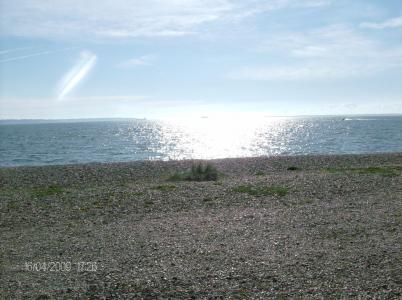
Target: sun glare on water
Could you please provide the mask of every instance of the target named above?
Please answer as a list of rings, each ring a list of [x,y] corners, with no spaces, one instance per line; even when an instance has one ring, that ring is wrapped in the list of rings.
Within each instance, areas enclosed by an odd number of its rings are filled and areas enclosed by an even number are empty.
[[[279,129],[278,118],[270,118],[261,116],[249,115],[214,115],[210,116],[189,118],[184,118],[168,121],[169,126],[164,127],[163,138],[165,144],[172,142],[180,146],[173,151],[169,150],[169,159],[197,158],[202,159],[236,157],[254,156],[263,154],[261,147],[261,136],[268,126],[272,135]]]

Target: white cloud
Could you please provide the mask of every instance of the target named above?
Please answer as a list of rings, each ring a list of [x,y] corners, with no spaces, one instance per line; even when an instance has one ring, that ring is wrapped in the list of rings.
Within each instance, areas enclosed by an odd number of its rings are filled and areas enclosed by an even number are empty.
[[[87,76],[96,63],[97,59],[96,55],[87,51],[83,51],[80,53],[80,57],[78,61],[63,77],[59,84],[58,100],[62,100],[66,96]]]
[[[60,0],[56,2],[47,0],[42,1],[26,0],[14,0],[2,2],[2,14],[0,32],[5,35],[54,38],[75,38],[79,37],[104,38],[115,38],[169,36],[180,36],[193,34],[202,30],[201,26],[217,22],[233,22],[262,12],[289,7],[315,7],[329,4],[329,0],[306,0],[302,2],[295,0],[271,0],[267,1],[253,0],[110,0],[99,1],[95,0]]]
[[[265,52],[277,52],[284,53],[296,58],[328,58],[351,57],[358,57],[377,54],[378,43],[375,41],[362,36],[353,29],[349,27],[341,25],[335,25],[312,30],[301,33],[282,35],[264,43],[258,50]]]
[[[133,58],[117,64],[117,67],[122,68],[127,68],[143,66],[149,66],[153,65],[155,61],[158,58],[154,55],[145,55],[137,58]]]
[[[395,28],[402,27],[402,16],[400,16],[400,17],[389,19],[383,22],[377,23],[367,22],[361,23],[361,25],[360,26],[364,28],[377,29]]]
[[[247,66],[231,72],[226,76],[232,79],[259,80],[288,80],[333,79],[365,76],[390,69],[402,66],[402,45],[392,47],[361,35],[353,29],[346,26],[332,26],[298,34],[283,35],[277,38],[273,38],[258,48],[258,52],[279,56],[278,62],[287,62],[277,66]]]

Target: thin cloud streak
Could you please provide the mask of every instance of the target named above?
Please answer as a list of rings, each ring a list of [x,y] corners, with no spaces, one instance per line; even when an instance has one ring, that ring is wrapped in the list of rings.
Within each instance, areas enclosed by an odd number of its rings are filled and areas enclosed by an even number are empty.
[[[149,100],[150,98],[149,96],[139,95],[112,95],[110,96],[85,96],[69,97],[65,97],[64,100],[70,102],[84,102],[88,103],[92,102],[97,103],[107,103],[109,102],[117,104],[122,102],[137,103]]]
[[[155,55],[145,55],[137,58],[133,58],[120,63],[116,65],[116,67],[121,68],[127,68],[143,66],[152,66],[157,58]]]
[[[402,16],[399,17],[390,19],[389,19],[383,22],[377,23],[365,22],[360,25],[362,28],[377,29],[395,28],[402,27]]]
[[[52,54],[60,52],[65,51],[76,49],[76,47],[71,47],[69,48],[62,49],[58,50],[50,50],[39,52],[13,57],[8,58],[0,60],[0,63],[3,63],[8,62],[21,60],[30,58],[40,56]]]
[[[64,76],[59,85],[59,91],[58,100],[62,100],[68,94],[84,79],[95,65],[97,60],[97,56],[87,51],[80,52],[80,59],[72,69]]]
[[[1,60],[0,59],[0,63],[2,63],[14,61],[21,60],[33,57],[45,55],[54,53],[54,51],[42,51],[44,52],[39,52],[31,54],[25,55],[14,57],[9,58]]]
[[[339,64],[335,65],[322,65],[316,64],[314,65],[295,66],[273,67],[243,68],[243,69],[228,74],[226,78],[237,80],[269,81],[278,80],[284,81],[303,80],[337,79],[340,79],[365,76],[381,70],[379,67],[369,66],[366,67],[358,65]]]
[[[0,55],[9,54],[7,53],[12,53],[20,51],[35,48],[33,47],[18,47],[20,48],[16,48],[10,49],[0,50]]]

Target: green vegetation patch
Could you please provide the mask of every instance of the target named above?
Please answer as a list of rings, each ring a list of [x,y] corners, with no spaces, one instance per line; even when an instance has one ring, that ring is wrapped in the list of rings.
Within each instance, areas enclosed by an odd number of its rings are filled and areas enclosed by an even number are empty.
[[[10,210],[15,210],[19,208],[20,208],[20,206],[18,202],[16,201],[11,201],[7,203],[7,209]]]
[[[147,200],[144,201],[144,207],[147,208],[152,207],[154,203],[152,200],[147,199]]]
[[[220,198],[217,196],[212,196],[214,197],[210,196],[212,197],[207,197],[203,198],[203,202],[211,202],[215,200],[217,200]]]
[[[143,192],[133,192],[132,195],[135,196],[142,196],[146,194]]]
[[[256,172],[255,175],[258,176],[263,176],[266,174],[262,171],[260,170]]]
[[[399,176],[402,170],[402,166],[385,166],[381,167],[376,167],[354,168],[328,168],[325,170],[332,173],[353,172],[351,173],[366,174],[377,174],[389,177]]]
[[[172,181],[217,181],[220,175],[216,168],[211,164],[206,164],[204,167],[204,165],[200,163],[196,165],[193,165],[189,171],[181,172],[177,172],[170,177],[169,180]]]
[[[51,299],[51,297],[49,295],[45,294],[41,294],[37,296],[36,299],[37,300],[42,300]]]
[[[153,189],[165,192],[171,191],[177,188],[176,187],[175,185],[157,185],[159,186],[155,186]]]
[[[260,186],[246,185],[241,185],[236,187],[232,190],[235,192],[242,193],[246,193],[250,195],[258,197],[261,196],[271,196],[282,197],[287,195],[289,190],[285,187],[277,186],[266,186],[258,185]]]
[[[55,195],[59,194],[63,192],[63,189],[59,186],[49,186],[47,187],[38,187],[33,189],[32,194],[34,197],[38,198],[42,198],[48,196]]]
[[[301,168],[300,168],[296,166],[291,166],[286,169],[289,171],[301,171]]]

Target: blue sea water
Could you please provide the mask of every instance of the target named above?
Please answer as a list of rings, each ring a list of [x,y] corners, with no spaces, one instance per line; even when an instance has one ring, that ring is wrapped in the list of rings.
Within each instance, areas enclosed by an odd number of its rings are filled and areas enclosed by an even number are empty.
[[[267,155],[334,154],[345,154],[391,152],[402,152],[402,116],[369,116],[365,117],[288,117],[234,118],[196,118],[185,120],[163,121],[136,120],[39,123],[25,124],[0,124],[0,166],[46,165],[97,162],[118,162],[138,160],[163,160],[176,159],[240,157]]]

